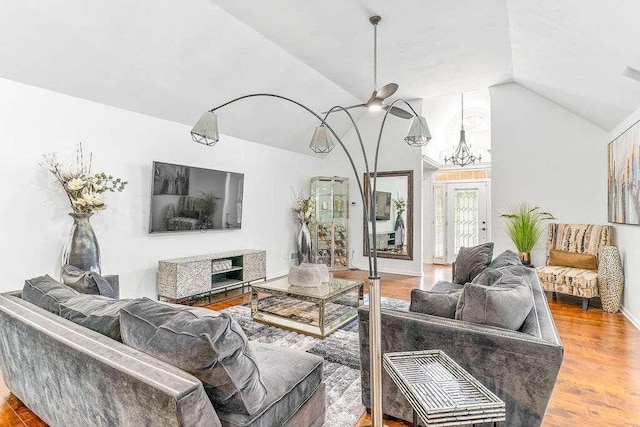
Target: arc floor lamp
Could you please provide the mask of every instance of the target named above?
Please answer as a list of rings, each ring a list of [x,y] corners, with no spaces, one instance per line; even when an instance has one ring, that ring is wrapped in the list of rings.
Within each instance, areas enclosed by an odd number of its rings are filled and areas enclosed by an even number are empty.
[[[399,99],[390,104],[383,117],[378,134],[372,173],[369,164],[369,160],[359,128],[352,116],[344,106],[335,106],[325,113],[324,118],[303,104],[283,96],[267,93],[256,93],[239,97],[206,111],[191,130],[192,139],[196,142],[212,147],[219,139],[219,135],[216,110],[241,100],[257,97],[270,97],[292,103],[306,110],[320,121],[320,125],[316,128],[309,148],[317,153],[328,153],[336,146],[332,139],[335,138],[347,156],[355,175],[363,205],[366,244],[369,249],[368,261],[369,265],[369,274],[370,352],[371,419],[373,427],[383,427],[382,398],[382,371],[380,293],[380,280],[377,263],[377,248],[375,243],[376,229],[376,221],[371,222],[371,232],[373,239],[369,239],[369,209],[367,205],[362,181],[351,154],[341,139],[326,121],[331,112],[341,111],[347,114],[355,130],[363,156],[371,206],[376,206],[376,191],[379,151],[386,119],[396,104],[403,103],[411,110],[413,116],[405,142],[414,147],[421,147],[427,144],[431,138],[426,119],[416,113],[412,106],[403,99]]]

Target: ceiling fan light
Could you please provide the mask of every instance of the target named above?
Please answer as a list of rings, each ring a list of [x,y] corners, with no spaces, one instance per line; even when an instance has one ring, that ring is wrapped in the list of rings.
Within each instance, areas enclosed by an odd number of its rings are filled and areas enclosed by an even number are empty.
[[[428,126],[425,116],[415,116],[412,120],[409,129],[408,133],[404,140],[409,145],[415,147],[421,147],[427,145],[432,138]]]
[[[193,141],[204,145],[211,146],[215,145],[219,140],[219,134],[216,114],[210,111],[206,111],[201,117],[191,130],[191,134]]]
[[[382,100],[377,98],[376,98],[372,100],[367,104],[367,108],[371,111],[378,111],[382,109]]]
[[[335,146],[335,144],[328,128],[322,124],[315,129],[310,145],[311,150],[318,154],[329,153]]]

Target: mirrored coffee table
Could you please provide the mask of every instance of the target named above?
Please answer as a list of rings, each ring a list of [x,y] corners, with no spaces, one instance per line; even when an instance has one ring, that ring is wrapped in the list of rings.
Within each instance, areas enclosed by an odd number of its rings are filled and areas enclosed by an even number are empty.
[[[286,277],[267,282],[252,285],[251,312],[253,320],[261,323],[299,332],[317,337],[324,338],[339,328],[357,318],[357,309],[363,302],[363,282],[334,278],[318,287],[308,287],[294,286],[289,284]]]

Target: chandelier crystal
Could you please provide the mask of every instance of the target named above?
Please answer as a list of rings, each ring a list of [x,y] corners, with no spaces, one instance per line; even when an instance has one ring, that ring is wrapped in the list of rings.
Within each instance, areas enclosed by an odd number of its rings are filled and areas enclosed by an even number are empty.
[[[461,97],[462,103],[461,114],[461,122],[460,139],[458,145],[452,154],[444,159],[445,163],[450,163],[462,167],[473,164],[481,161],[481,155],[476,156],[470,152],[471,147],[467,144],[465,135],[464,122],[464,95],[462,92]]]

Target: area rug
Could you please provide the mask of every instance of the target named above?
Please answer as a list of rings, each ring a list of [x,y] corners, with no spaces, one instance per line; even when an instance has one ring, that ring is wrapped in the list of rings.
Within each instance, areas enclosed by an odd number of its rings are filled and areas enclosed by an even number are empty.
[[[338,427],[352,427],[359,420],[365,409],[361,403],[359,342],[358,334],[358,323],[357,319],[336,331],[324,339],[320,339],[255,322],[251,318],[249,304],[227,308],[221,311],[229,314],[237,320],[250,340],[265,343],[274,344],[315,354],[324,358],[323,377],[326,388],[326,401],[327,409],[325,426]],[[407,311],[410,302],[382,297],[382,308],[401,310]],[[368,304],[366,295],[364,304]]]

